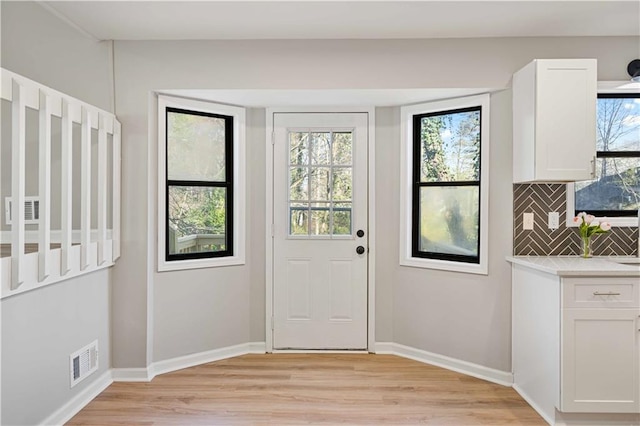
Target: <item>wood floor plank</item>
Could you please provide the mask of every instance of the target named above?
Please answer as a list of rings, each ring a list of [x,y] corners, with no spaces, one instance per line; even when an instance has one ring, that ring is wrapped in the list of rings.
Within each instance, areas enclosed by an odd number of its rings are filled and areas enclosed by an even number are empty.
[[[251,354],[206,364],[158,376],[151,383],[114,383],[76,415],[68,425],[260,425],[350,424],[355,425],[391,424],[396,425],[545,425],[544,420],[512,389],[443,369],[391,355],[351,354]]]

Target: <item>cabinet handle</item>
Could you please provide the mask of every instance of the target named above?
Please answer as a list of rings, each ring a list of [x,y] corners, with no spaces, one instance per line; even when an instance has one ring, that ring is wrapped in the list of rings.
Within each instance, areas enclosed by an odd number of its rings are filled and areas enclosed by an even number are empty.
[[[622,293],[614,292],[609,292],[603,293],[596,291],[592,293],[594,294],[592,295],[597,296],[616,296],[621,294]]]

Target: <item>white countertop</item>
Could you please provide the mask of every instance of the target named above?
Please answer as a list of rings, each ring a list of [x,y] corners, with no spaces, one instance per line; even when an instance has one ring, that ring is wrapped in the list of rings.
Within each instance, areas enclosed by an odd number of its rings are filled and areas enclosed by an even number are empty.
[[[505,259],[510,263],[527,267],[544,272],[560,276],[617,276],[640,277],[640,258],[616,256],[609,257],[605,256],[589,258],[586,259],[578,256],[510,256]],[[625,262],[631,264],[623,264]]]

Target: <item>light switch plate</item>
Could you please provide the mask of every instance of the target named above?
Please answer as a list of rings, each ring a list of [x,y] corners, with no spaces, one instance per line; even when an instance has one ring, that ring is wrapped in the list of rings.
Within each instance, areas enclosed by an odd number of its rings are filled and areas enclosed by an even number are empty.
[[[531,211],[530,213],[523,213],[523,230],[533,230],[534,226],[534,215]]]
[[[559,228],[559,212],[549,212],[548,215],[548,228],[552,230],[555,230]]]

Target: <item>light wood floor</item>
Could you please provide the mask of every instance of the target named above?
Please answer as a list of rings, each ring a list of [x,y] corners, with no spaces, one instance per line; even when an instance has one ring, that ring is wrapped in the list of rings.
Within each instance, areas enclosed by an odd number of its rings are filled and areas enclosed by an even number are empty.
[[[190,368],[158,376],[149,383],[114,383],[72,419],[68,425],[244,425],[252,424],[289,425],[315,424],[402,425],[546,425],[541,417],[528,405],[512,389],[414,361],[390,355],[348,354],[262,354],[242,356]]]

